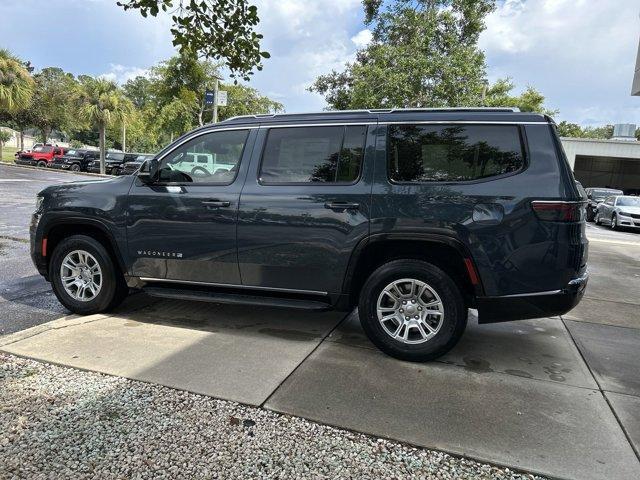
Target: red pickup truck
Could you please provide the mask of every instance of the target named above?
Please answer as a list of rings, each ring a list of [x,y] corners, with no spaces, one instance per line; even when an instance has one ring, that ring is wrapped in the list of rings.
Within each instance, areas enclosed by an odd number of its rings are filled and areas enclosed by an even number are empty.
[[[21,165],[28,165],[41,167],[45,167],[56,158],[63,156],[66,152],[66,148],[55,146],[46,146],[39,146],[30,151],[20,153],[18,157],[15,159],[15,163]]]

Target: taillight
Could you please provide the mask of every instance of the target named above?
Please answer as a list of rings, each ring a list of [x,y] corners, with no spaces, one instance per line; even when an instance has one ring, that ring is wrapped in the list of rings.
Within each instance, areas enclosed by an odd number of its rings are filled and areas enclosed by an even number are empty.
[[[550,201],[534,201],[531,203],[534,211],[539,219],[544,221],[565,222],[578,222],[582,220],[583,216],[584,202]]]

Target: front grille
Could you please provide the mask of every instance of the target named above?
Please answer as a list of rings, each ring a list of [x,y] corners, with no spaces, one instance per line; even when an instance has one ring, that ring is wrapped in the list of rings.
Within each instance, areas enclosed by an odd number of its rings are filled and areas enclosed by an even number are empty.
[[[636,219],[640,219],[640,214],[634,214],[631,213],[627,215],[630,216],[632,218]]]

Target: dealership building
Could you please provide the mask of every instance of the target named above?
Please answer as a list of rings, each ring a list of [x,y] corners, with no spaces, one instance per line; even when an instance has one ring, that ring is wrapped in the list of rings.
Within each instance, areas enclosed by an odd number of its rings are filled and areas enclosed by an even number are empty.
[[[574,172],[575,178],[585,187],[604,187],[617,188],[626,192],[630,190],[636,191],[640,190],[640,144],[635,137],[635,124],[621,124],[614,126],[614,137],[608,140],[564,137],[561,140],[569,162]]]
[[[608,140],[562,137],[562,143],[576,179],[581,182],[584,187],[603,187],[618,188],[626,192],[638,194],[640,190],[640,144],[635,137],[635,125],[629,124],[615,125],[613,138]],[[640,44],[639,44],[633,81],[631,95],[640,97]]]

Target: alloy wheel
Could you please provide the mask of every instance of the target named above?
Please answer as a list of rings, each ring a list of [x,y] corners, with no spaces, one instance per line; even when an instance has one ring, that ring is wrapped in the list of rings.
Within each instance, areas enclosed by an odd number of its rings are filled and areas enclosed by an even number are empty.
[[[385,332],[395,340],[408,344],[420,344],[428,341],[436,335],[442,326],[444,315],[444,306],[440,297],[433,288],[426,283],[416,279],[404,278],[390,283],[381,291],[377,301],[377,317]]]
[[[90,253],[84,250],[73,250],[66,255],[63,260],[60,269],[60,276],[64,290],[69,296],[75,300],[86,302],[93,300],[99,293],[102,287],[102,270],[96,258]]]

